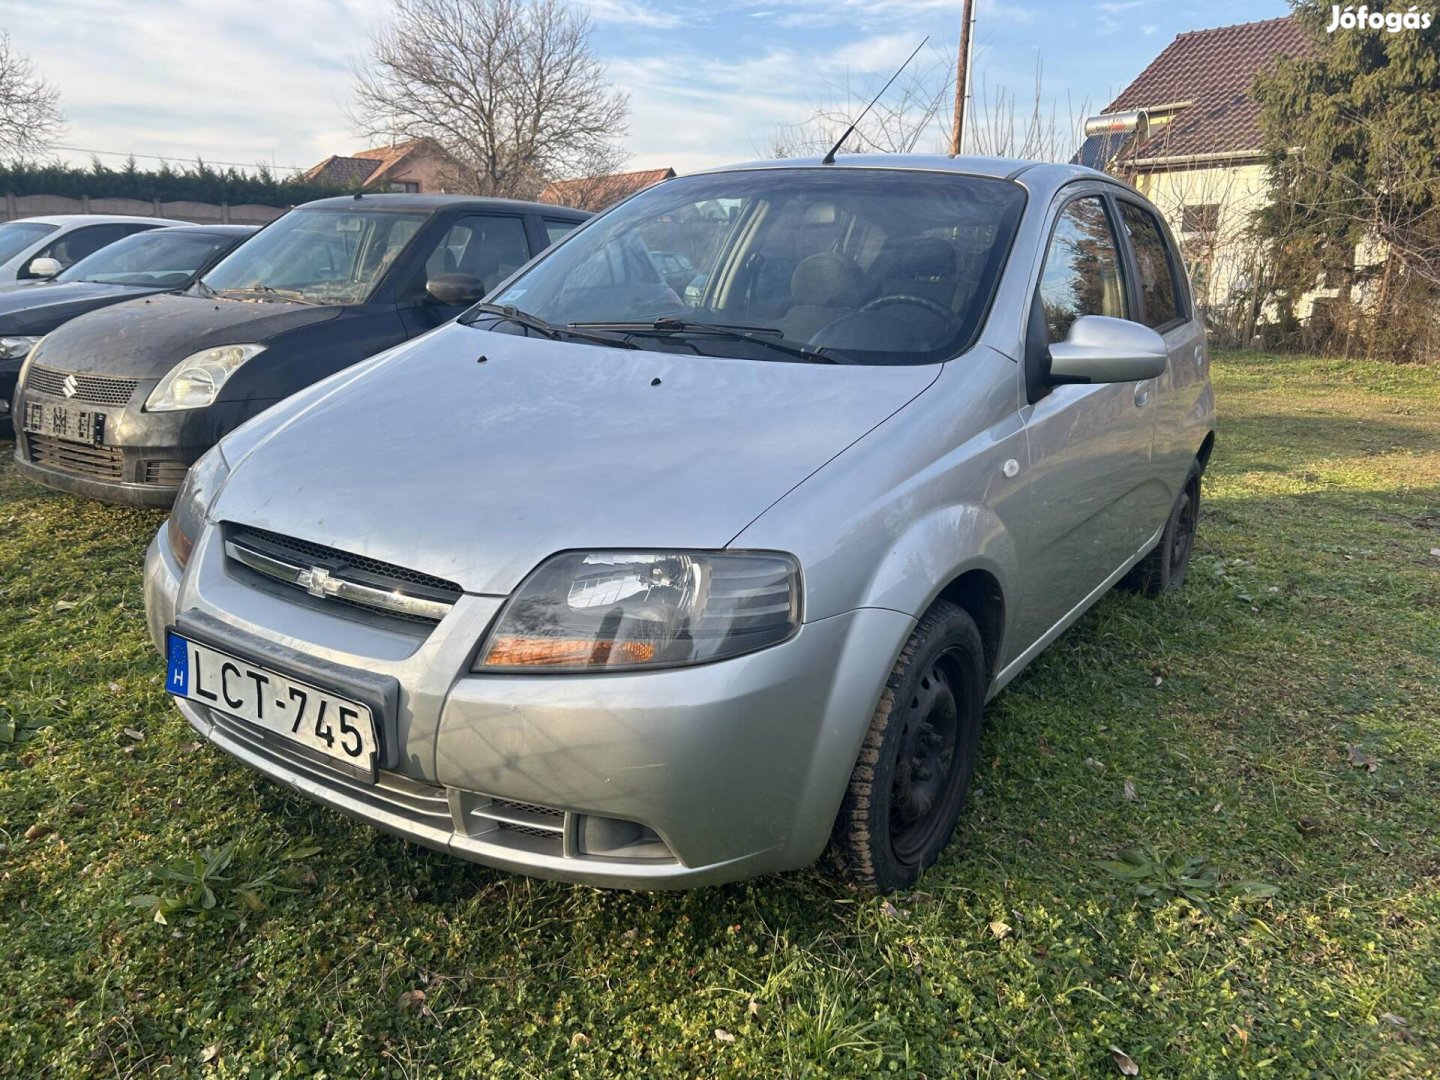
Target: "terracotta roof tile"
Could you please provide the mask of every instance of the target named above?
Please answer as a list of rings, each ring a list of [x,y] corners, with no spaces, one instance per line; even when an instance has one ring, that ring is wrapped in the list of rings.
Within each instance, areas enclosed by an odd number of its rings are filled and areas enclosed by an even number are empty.
[[[662,168],[550,182],[540,194],[539,201],[557,205],[575,206],[584,209],[599,210],[635,193],[676,175],[673,168]]]
[[[1124,155],[1127,162],[1140,163],[1147,159],[1221,153],[1252,153],[1261,150],[1260,108],[1249,92],[1256,77],[1280,56],[1312,56],[1317,51],[1301,25],[1289,16],[1269,20],[1182,33],[1104,110],[1107,114],[1189,102],[1173,121]]]

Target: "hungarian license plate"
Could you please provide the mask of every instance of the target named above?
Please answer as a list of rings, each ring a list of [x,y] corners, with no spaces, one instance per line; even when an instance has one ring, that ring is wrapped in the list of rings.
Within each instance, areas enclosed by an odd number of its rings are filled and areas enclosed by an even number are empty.
[[[167,690],[175,696],[193,700],[272,733],[373,778],[378,748],[373,711],[366,705],[188,639],[171,630],[167,632]]]
[[[106,419],[105,414],[62,404],[43,402],[27,402],[23,422],[24,430],[31,433],[96,445],[103,445]]]

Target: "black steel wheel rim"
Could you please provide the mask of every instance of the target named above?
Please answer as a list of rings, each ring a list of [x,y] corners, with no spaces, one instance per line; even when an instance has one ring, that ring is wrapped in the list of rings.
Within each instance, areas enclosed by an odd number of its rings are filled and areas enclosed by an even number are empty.
[[[1196,525],[1196,501],[1194,497],[1193,485],[1189,485],[1184,492],[1177,514],[1176,523],[1170,543],[1169,558],[1169,569],[1172,575],[1178,573],[1185,564],[1192,544]]]
[[[910,699],[902,704],[900,745],[890,792],[889,830],[892,848],[898,861],[909,864],[920,862],[949,828],[955,805],[962,795],[968,749],[962,742],[968,721],[966,699],[960,691],[963,669],[949,650],[936,658],[922,675]]]

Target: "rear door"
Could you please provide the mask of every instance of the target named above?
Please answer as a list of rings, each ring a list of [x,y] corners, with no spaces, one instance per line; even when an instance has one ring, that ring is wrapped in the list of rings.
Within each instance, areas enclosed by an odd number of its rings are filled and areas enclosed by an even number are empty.
[[[1156,330],[1165,340],[1169,356],[1168,371],[1153,381],[1155,428],[1153,459],[1157,484],[1149,489],[1153,496],[1146,510],[1154,520],[1163,520],[1179,492],[1198,448],[1193,443],[1194,424],[1186,424],[1186,416],[1199,406],[1205,387],[1207,358],[1203,322],[1194,316],[1193,302],[1178,251],[1164,223],[1152,209],[1121,193],[1115,198],[1129,253],[1135,296],[1136,320]]]
[[[1153,387],[1146,383],[1049,386],[1048,345],[1064,340],[1075,320],[1088,314],[1131,319],[1135,310],[1116,208],[1101,184],[1067,186],[1053,211],[1049,241],[1033,304],[1027,343],[1024,419],[1030,456],[1028,526],[1016,534],[1024,583],[1021,617],[1021,640],[1032,643],[1063,620],[1144,545],[1155,527],[1147,485],[1152,485]]]

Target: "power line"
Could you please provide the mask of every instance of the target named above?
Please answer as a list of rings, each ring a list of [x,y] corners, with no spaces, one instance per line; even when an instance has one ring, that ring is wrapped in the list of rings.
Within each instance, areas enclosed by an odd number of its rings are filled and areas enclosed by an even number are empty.
[[[166,162],[191,160],[178,155],[162,155],[102,150],[59,145],[54,145],[52,149],[63,151],[103,156],[111,156],[127,158],[141,158]],[[242,168],[257,168],[266,163],[251,162],[247,163],[206,159],[202,158],[206,164],[232,166]],[[303,171],[306,167],[295,165],[281,165],[271,162],[269,168],[299,171]]]

